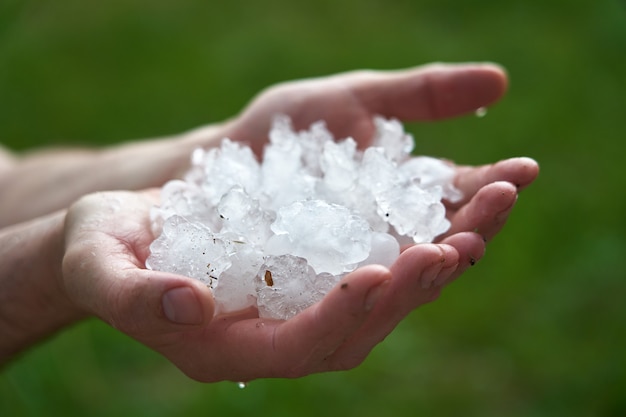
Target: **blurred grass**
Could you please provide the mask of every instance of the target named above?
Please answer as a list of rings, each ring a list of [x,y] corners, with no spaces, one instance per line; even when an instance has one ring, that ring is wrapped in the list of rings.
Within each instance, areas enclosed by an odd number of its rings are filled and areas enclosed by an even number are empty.
[[[158,355],[95,320],[83,323],[28,352],[0,374],[0,415],[172,416],[176,415],[369,416],[626,416],[626,277],[625,176],[626,100],[626,3],[622,0],[584,1],[509,1],[391,0],[225,2],[144,0],[79,1],[3,0],[0,4],[0,141],[14,149],[63,144],[99,145],[178,132],[232,116],[259,90],[278,81],[327,74],[359,68],[392,69],[436,61],[494,61],[506,66],[511,78],[510,93],[483,118],[467,117],[434,124],[410,125],[421,153],[448,157],[460,163],[479,164],[522,154],[538,159],[543,169],[537,184],[523,193],[505,231],[489,246],[484,260],[445,292],[439,301],[412,314],[357,370],[318,375],[296,380],[259,380],[242,391],[231,383],[205,385],[188,380]]]

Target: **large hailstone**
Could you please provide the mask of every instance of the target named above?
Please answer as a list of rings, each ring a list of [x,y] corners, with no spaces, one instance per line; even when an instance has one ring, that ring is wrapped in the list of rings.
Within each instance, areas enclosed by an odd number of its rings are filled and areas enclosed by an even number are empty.
[[[330,204],[321,200],[302,200],[279,209],[276,220],[271,227],[274,234],[266,243],[265,250],[266,255],[283,255],[290,254],[304,258],[317,274],[326,272],[336,276],[354,270],[357,265],[368,257],[371,250],[371,230],[368,223],[361,217],[351,212],[348,208],[334,204]]]
[[[260,317],[288,319],[319,300],[346,274],[361,266],[374,263],[390,266],[400,253],[400,241],[429,242],[449,228],[442,199],[457,201],[463,196],[453,185],[454,169],[438,159],[426,157],[411,158],[414,140],[398,121],[375,118],[376,133],[372,147],[360,152],[352,138],[336,141],[322,122],[314,123],[308,131],[295,132],[286,116],[276,117],[261,163],[257,161],[249,147],[224,139],[219,148],[193,151],[192,165],[184,180],[169,181],[162,189],[160,206],[153,209],[151,216],[155,235],[146,264],[148,268],[176,273],[201,280],[213,289],[219,315],[256,307]]]

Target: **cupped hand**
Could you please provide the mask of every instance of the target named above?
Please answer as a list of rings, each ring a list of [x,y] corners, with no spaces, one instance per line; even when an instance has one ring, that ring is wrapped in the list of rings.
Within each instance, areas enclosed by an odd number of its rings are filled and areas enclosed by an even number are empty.
[[[306,129],[313,123],[323,119],[336,138],[353,137],[363,148],[369,144],[375,130],[372,119],[378,115],[403,121],[430,121],[462,115],[493,103],[503,95],[507,87],[507,75],[498,65],[477,63],[473,64],[431,64],[404,70],[386,71],[352,71],[331,76],[281,83],[268,88],[251,101],[247,107],[225,127],[224,134],[232,139],[248,143],[260,155],[268,133],[272,119],[277,114],[289,114],[296,129]]]
[[[443,286],[455,279],[482,257],[485,243],[493,238],[504,224],[521,190],[534,180],[538,172],[537,164],[529,158],[516,158],[481,167],[457,167],[456,185],[463,192],[464,200],[446,206],[452,228],[432,244],[415,245],[405,250],[390,268],[373,265],[361,268],[348,275],[320,302],[287,321],[259,319],[253,310],[235,315],[214,317],[214,304],[211,291],[197,280],[144,268],[150,245],[149,209],[157,201],[154,193],[111,192],[88,195],[72,206],[67,215],[66,250],[63,266],[64,287],[69,298],[86,312],[96,316],[162,354],[190,377],[202,381],[246,381],[263,377],[296,377],[318,372],[353,368],[363,361],[374,346],[384,339],[406,315],[416,308],[437,298]],[[402,120],[433,120],[462,114],[490,104],[499,98],[506,89],[506,76],[498,66],[479,64],[431,65],[409,70],[390,72],[359,71],[325,78],[280,84],[263,92],[238,116],[225,126],[225,136],[250,143],[260,155],[273,116],[278,113],[289,114],[297,129],[306,128],[313,122],[324,119],[336,137],[353,136],[363,147],[368,144],[373,132],[372,117],[377,114]]]
[[[406,315],[416,308],[437,298],[443,286],[455,279],[482,257],[486,240],[491,239],[503,225],[516,199],[518,189],[528,185],[537,173],[536,163],[523,157],[479,168],[460,167],[457,184],[467,196],[464,201],[449,209],[453,229],[435,243],[415,245],[405,250],[389,269],[375,265],[363,267],[346,276],[323,300],[287,321],[259,319],[253,310],[234,315],[214,317],[214,303],[210,289],[198,281],[178,275],[144,269],[152,237],[149,221],[149,210],[157,201],[156,192],[117,192],[97,193],[84,197],[71,207],[66,218],[65,254],[63,262],[63,286],[70,300],[87,313],[96,316],[163,355],[190,377],[200,381],[246,381],[263,377],[297,377],[317,372],[348,369],[359,365],[374,347],[384,339]]]

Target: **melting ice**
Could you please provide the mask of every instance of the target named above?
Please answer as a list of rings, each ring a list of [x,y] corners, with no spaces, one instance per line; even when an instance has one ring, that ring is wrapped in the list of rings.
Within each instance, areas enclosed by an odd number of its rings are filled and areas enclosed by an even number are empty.
[[[216,314],[233,312],[252,307],[258,309],[260,317],[288,319],[319,300],[346,274],[363,265],[375,263],[390,266],[399,255],[401,243],[431,241],[450,227],[442,200],[458,201],[462,195],[453,185],[454,169],[438,159],[427,157],[410,157],[415,142],[398,121],[375,117],[376,134],[372,146],[360,152],[352,138],[336,140],[322,122],[315,123],[308,130],[295,132],[287,116],[279,116],[274,120],[262,161],[258,161],[249,147],[224,138],[219,148],[195,150],[191,158],[191,167],[184,179],[170,181],[161,190],[161,205],[152,209],[151,216],[155,237],[146,263],[148,268],[180,274],[201,280],[213,289],[217,307]]]

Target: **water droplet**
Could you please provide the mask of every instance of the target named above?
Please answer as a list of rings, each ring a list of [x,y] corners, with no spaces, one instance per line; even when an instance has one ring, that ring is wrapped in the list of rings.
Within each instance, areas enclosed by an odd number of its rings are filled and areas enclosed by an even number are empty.
[[[238,382],[237,385],[240,389],[243,389],[247,387],[247,383],[245,382]]]
[[[479,108],[475,110],[475,115],[480,118],[484,117],[487,113],[487,108],[485,107],[479,107]]]

